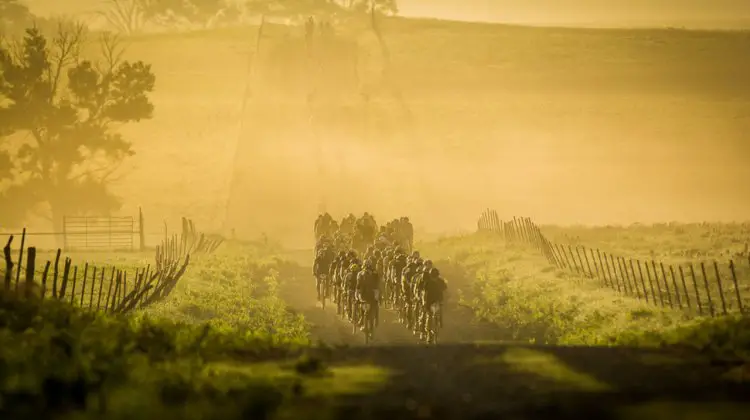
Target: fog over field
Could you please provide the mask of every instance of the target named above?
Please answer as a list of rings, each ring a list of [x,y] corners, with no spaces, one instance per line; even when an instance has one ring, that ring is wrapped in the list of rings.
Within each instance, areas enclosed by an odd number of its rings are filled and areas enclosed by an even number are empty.
[[[479,210],[491,206],[505,215],[524,214],[543,224],[607,224],[668,221],[746,220],[750,194],[750,142],[750,37],[748,33],[647,29],[557,28],[383,17],[379,23],[391,57],[387,78],[383,78],[384,56],[366,17],[335,28],[339,41],[320,69],[312,70],[306,62],[303,27],[267,24],[259,43],[257,26],[236,26],[185,33],[144,34],[128,37],[126,57],[151,64],[156,78],[154,119],[124,126],[121,131],[134,143],[135,156],[128,158],[113,189],[123,201],[122,213],[133,214],[142,205],[150,220],[174,220],[186,211],[206,228],[251,238],[264,233],[290,244],[308,243],[313,219],[322,208],[341,218],[345,213],[370,211],[383,219],[409,214],[422,232],[452,232],[474,229]],[[679,2],[627,2],[628,17],[620,12],[626,3],[579,2],[486,2],[435,2],[428,14],[425,1],[402,1],[402,14],[469,19],[486,9],[486,20],[561,25],[587,19],[599,26],[622,26],[647,16],[659,27],[684,26],[693,18],[740,19],[750,10],[746,2]],[[83,13],[96,6],[82,1],[63,6],[39,1],[30,3],[41,13]],[[308,108],[306,96],[312,88],[316,92],[312,108]],[[248,79],[248,54],[253,58]],[[556,13],[568,4],[568,14]]]
[[[530,0],[405,0],[400,3],[401,14],[405,16],[432,17],[443,19],[496,22],[535,25],[555,25],[601,27],[674,27],[739,29],[750,27],[750,3],[741,0]]]

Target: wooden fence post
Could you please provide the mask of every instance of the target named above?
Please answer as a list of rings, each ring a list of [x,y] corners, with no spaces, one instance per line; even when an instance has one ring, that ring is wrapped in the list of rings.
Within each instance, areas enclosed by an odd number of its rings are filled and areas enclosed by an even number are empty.
[[[8,240],[3,250],[4,254],[5,263],[6,269],[4,276],[4,288],[6,291],[11,289],[10,288],[12,280],[12,275],[14,264],[12,259],[11,248],[12,243],[13,239],[13,235],[11,235]]]
[[[679,308],[682,309],[682,304],[681,299],[679,295],[679,289],[677,283],[677,282],[673,268],[674,267],[670,263],[669,267],[669,270],[674,288],[676,300]]]
[[[103,292],[103,285],[105,273],[105,269],[101,268],[100,278],[97,302],[97,311],[101,310],[101,304]],[[105,304],[106,306],[106,301]]]
[[[620,284],[620,278],[618,278],[617,271],[614,258],[612,254],[609,254],[609,258],[608,271],[609,269],[609,264],[611,264],[612,270],[610,273],[614,272],[614,278],[618,293],[623,293]],[[606,253],[605,255],[605,260],[606,258]]]
[[[674,308],[673,300],[669,286],[663,262],[660,262],[660,266],[665,287],[667,295],[669,299],[670,308]]]
[[[692,310],[687,285],[684,276],[684,274],[682,266],[678,266],[678,271],[680,275],[681,280],[686,301],[686,304],[689,310]]]
[[[71,290],[71,296],[70,300],[71,306],[75,304],[77,277],[77,270],[78,272],[77,266],[73,266],[73,280]]]
[[[656,301],[656,294],[652,277],[648,262],[646,261],[644,264],[646,268],[646,271],[652,293],[652,297],[655,303]],[[662,307],[665,307],[664,302],[660,287],[658,288],[659,292],[658,296],[659,298],[659,302]],[[658,287],[658,275],[656,275],[655,264],[652,260],[652,265],[654,270],[654,274],[656,278],[657,282]]]
[[[64,261],[64,265],[62,282],[60,291],[58,296],[60,300],[64,299],[69,279],[69,274],[71,266],[72,261],[66,257]]]
[[[58,288],[59,266],[59,261],[61,252],[58,248],[54,265],[53,278],[52,295],[53,299],[58,297]]]
[[[24,292],[26,298],[30,298],[33,291],[35,270],[36,248],[34,247],[29,247],[28,250],[25,278],[25,288],[24,286],[25,294]]]
[[[20,280],[20,274],[22,266],[23,260],[24,248],[25,244],[26,228],[24,228],[22,232],[21,244],[19,252],[19,256],[17,265],[15,283],[15,291],[19,290],[18,289],[18,285]]]
[[[736,298],[738,305],[739,311],[740,313],[744,313],[743,305],[739,288],[737,279],[733,260],[730,259],[729,264],[729,265],[731,272],[735,290]]]
[[[626,285],[625,289],[627,294],[634,295],[634,288],[629,275],[627,269],[626,263],[624,257],[618,257],[618,265],[620,269],[621,276],[623,279],[623,281]],[[639,300],[641,295],[637,294]]]
[[[91,282],[91,287],[89,301],[88,310],[92,310],[94,309],[93,305],[95,289],[97,276],[97,269],[94,265],[93,270]]]
[[[602,278],[603,276],[605,286],[607,286],[611,288],[614,288],[611,284],[611,278],[608,278],[606,268],[602,260],[602,254],[599,248],[598,247],[596,251],[597,253],[597,257],[599,261],[599,265],[601,268]],[[604,260],[606,263],[606,254]]]
[[[640,264],[638,265],[639,269],[639,274],[638,278],[640,281],[643,292],[644,298],[647,303],[649,302],[648,293],[645,282],[643,278],[642,272]],[[633,278],[637,285],[636,274],[634,270],[633,260],[631,259],[630,258],[629,263],[630,267]]]
[[[693,264],[691,262],[690,265],[690,270],[693,284],[695,293],[696,295],[696,299],[699,315],[699,316],[703,316],[703,311],[702,302],[700,298],[699,287],[698,289],[697,281]]]
[[[41,291],[41,297],[44,298],[46,294],[47,284],[47,280],[51,264],[50,261],[46,261],[45,267],[43,273]]]
[[[718,264],[716,260],[714,260],[713,263],[717,284],[719,290],[719,294],[722,306],[722,310],[724,315],[728,314],[727,310],[725,298],[723,288],[722,282],[718,267]]]
[[[701,269],[703,277],[705,290],[706,290],[707,297],[707,301],[709,308],[709,312],[712,317],[716,316],[715,315],[712,299],[710,291],[709,283],[706,275],[705,266],[704,262],[701,262]]]
[[[88,271],[89,267],[88,263],[85,263],[83,276],[82,283],[81,295],[79,307],[84,308],[84,300],[86,292],[86,288],[88,276]],[[93,281],[92,283],[92,288],[93,286]]]

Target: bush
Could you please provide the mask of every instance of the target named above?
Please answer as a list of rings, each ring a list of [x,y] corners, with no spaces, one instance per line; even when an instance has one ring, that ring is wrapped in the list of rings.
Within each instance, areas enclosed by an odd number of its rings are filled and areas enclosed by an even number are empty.
[[[52,418],[75,412],[81,414],[78,418],[99,417],[105,413],[123,418],[132,415],[157,414],[173,416],[225,415],[233,418],[250,412],[258,419],[278,408],[292,389],[292,383],[280,383],[270,378],[218,367],[233,361],[250,362],[288,357],[299,352],[301,348],[297,342],[250,331],[154,320],[146,316],[116,317],[87,313],[54,300],[27,300],[5,293],[0,296],[0,414],[4,418]]]

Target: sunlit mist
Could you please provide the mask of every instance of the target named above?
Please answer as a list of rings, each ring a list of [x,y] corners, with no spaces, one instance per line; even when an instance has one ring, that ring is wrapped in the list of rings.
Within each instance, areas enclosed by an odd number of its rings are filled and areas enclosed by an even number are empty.
[[[270,18],[259,32],[259,19],[252,17],[244,24],[178,32],[152,28],[124,38],[127,58],[151,64],[156,78],[153,119],[123,125],[120,131],[134,146],[135,155],[125,160],[112,189],[122,201],[121,212],[132,214],[141,205],[154,226],[188,213],[202,226],[247,238],[265,234],[296,245],[310,242],[313,218],[323,209],[340,218],[349,213],[373,212],[380,221],[408,214],[420,232],[452,232],[474,230],[478,212],[489,206],[505,215],[524,214],[541,223],[601,224],[668,221],[745,220],[750,202],[750,145],[745,138],[750,129],[750,39],[746,33],[651,29],[553,28],[386,17],[378,17],[382,46],[367,15],[333,20],[333,39],[317,38],[314,65],[309,62],[303,24]],[[399,5],[403,15],[535,24],[588,22],[586,26],[625,26],[648,13],[660,27],[702,16],[744,18],[750,10],[746,2],[682,2],[679,12],[670,2],[628,2],[629,17],[620,14],[621,6],[594,7],[592,2],[577,1],[562,18],[550,2],[434,2],[406,0]],[[39,10],[52,14],[60,11],[48,4]]]

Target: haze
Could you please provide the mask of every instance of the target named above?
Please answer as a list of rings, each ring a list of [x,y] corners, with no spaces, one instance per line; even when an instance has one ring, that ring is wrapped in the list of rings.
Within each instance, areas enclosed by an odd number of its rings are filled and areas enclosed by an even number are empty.
[[[750,27],[750,2],[738,0],[549,0],[403,0],[400,4],[401,13],[405,16],[424,17],[447,19],[539,25],[583,26],[598,27],[673,27],[737,29]]]
[[[235,231],[238,236],[250,238],[264,233],[289,245],[309,245],[314,217],[324,208],[339,219],[347,213],[373,212],[379,221],[408,214],[421,234],[473,230],[482,208],[496,208],[502,216],[525,215],[540,223],[595,224],[747,220],[750,199],[750,36],[743,32],[697,32],[666,30],[553,29],[398,18],[382,21],[383,34],[392,54],[391,80],[380,79],[383,63],[378,45],[365,20],[337,30],[358,53],[358,81],[350,78],[351,49],[336,50],[337,63],[315,75],[317,95],[312,126],[306,103],[310,71],[305,70],[303,28],[269,25],[262,39],[260,60],[255,60],[250,99],[243,110],[248,50],[254,49],[257,27],[217,29],[194,33],[151,34],[130,38],[127,56],[152,64],[156,75],[155,118],[125,127],[122,132],[135,143],[136,156],[129,160],[123,177],[114,187],[124,202],[122,213],[133,214],[140,205],[154,224],[188,214],[208,230]],[[750,1],[647,1],[611,2],[403,0],[400,7],[405,15],[544,24],[628,25],[687,26],[689,21],[729,22],[750,16]],[[373,94],[369,107],[362,102],[362,90]],[[393,93],[401,93],[404,105]]]

